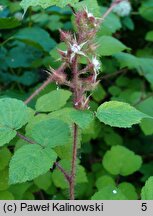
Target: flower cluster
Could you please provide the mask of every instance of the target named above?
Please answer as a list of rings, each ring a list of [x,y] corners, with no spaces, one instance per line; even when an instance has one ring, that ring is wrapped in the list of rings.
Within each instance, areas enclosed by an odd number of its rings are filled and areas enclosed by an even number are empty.
[[[88,104],[89,96],[87,96],[87,92],[92,90],[97,84],[97,77],[101,67],[101,65],[95,54],[95,49],[96,51],[97,46],[94,42],[94,38],[99,28],[101,20],[97,18],[85,8],[84,10],[75,13],[75,19],[77,30],[75,34],[68,32],[60,30],[60,37],[61,41],[65,42],[67,49],[65,50],[58,50],[61,57],[60,59],[63,63],[61,67],[57,70],[50,68],[51,73],[55,82],[62,85],[66,85],[70,87],[75,94],[75,107],[78,109],[88,109]],[[87,64],[84,68],[80,63],[81,56],[86,59]],[[67,69],[68,67],[72,73],[69,77],[67,74]]]

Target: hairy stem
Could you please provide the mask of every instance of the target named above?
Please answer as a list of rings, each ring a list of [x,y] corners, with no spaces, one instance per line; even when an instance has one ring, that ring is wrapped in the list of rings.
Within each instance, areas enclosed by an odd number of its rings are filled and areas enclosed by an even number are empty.
[[[78,127],[75,123],[73,129],[73,153],[72,157],[71,172],[70,187],[70,200],[74,200],[75,198],[75,194],[74,196],[75,192],[74,190],[75,186],[75,182],[76,168],[77,152],[77,143],[78,131]]]
[[[115,1],[114,1],[105,13],[104,13],[102,17],[102,21],[110,14],[115,6],[121,2],[125,0],[117,0]]]
[[[70,176],[61,166],[58,162],[56,162],[54,163],[57,168],[63,173],[68,182],[70,182],[71,177]]]
[[[76,167],[77,153],[77,145],[78,131],[78,127],[74,122],[73,129],[73,146],[72,155],[71,172],[71,178],[69,183],[70,187],[70,200],[74,200],[75,198],[74,192],[75,184]],[[78,94],[78,62],[77,56],[76,56],[73,61],[72,68],[73,78],[72,83],[73,81],[73,98],[74,96],[73,104],[76,109],[79,109],[78,99],[79,101]]]
[[[17,131],[17,136],[24,140],[25,141],[31,144],[36,144],[36,142],[27,137],[26,137],[18,132]]]
[[[35,92],[34,90],[34,93],[28,98],[23,102],[26,104],[27,104],[36,96],[49,84],[53,81],[51,75],[38,89],[37,88]]]

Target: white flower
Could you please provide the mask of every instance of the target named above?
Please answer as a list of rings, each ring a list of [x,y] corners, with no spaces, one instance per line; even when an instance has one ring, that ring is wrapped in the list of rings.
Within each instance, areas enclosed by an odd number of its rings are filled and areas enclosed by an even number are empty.
[[[121,2],[114,7],[113,12],[117,14],[117,15],[122,17],[127,16],[129,15],[132,9],[130,2],[126,0],[125,0]]]
[[[100,69],[101,63],[100,65],[99,59],[98,61],[96,57],[93,57],[92,60],[92,64],[94,65],[94,69],[95,71],[99,71]]]
[[[85,10],[88,18],[94,17],[95,18],[93,14],[92,13],[88,11],[87,7],[86,6]]]
[[[75,56],[76,54],[86,56],[84,52],[81,51],[82,47],[87,43],[87,41],[83,43],[79,45],[78,45],[76,41],[74,44],[70,44],[70,48],[72,53],[70,59],[71,62],[72,60]]]
[[[94,69],[94,82],[96,82],[98,74],[99,74],[99,71],[101,67],[101,65],[99,61],[99,59],[98,61],[96,57],[93,57],[91,62],[92,62]]]

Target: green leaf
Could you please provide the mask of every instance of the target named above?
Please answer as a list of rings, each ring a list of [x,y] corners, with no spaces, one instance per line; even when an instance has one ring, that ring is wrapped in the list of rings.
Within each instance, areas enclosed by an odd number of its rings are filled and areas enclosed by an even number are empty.
[[[116,187],[112,185],[108,186],[107,186],[102,189],[94,194],[91,198],[93,200],[127,200],[127,197],[123,194],[121,190]]]
[[[111,35],[117,31],[117,30],[121,29],[122,25],[121,24],[120,19],[116,14],[112,13],[110,13],[109,16],[106,17],[104,22],[103,23],[100,27],[100,30],[97,32],[98,36],[107,35]],[[104,14],[108,8],[103,7],[101,10],[101,14]]]
[[[120,63],[121,68],[128,67],[130,69],[136,69],[140,75],[140,76],[144,76],[152,85],[153,83],[153,75],[152,71],[153,65],[153,59],[151,58],[144,58],[136,57],[130,54],[126,53],[117,53],[119,54],[115,54],[114,56]]]
[[[69,98],[70,98],[71,94],[71,92],[66,90],[58,89],[60,90],[55,90],[47,94],[46,94],[38,99],[36,105],[36,110],[38,111],[45,112],[49,112],[57,110],[64,106]]]
[[[86,111],[74,110],[75,109],[71,110],[69,114],[71,121],[77,124],[81,129],[85,129],[88,128],[94,119],[94,116],[92,112],[87,110]]]
[[[138,199],[138,195],[137,195],[135,187],[130,183],[126,182],[123,182],[119,184],[118,187],[121,191],[128,199],[129,200],[137,200]]]
[[[153,165],[153,161],[152,161],[148,163],[144,163],[141,168],[140,171],[142,173],[143,177],[142,176],[141,181],[145,182],[150,176],[153,176],[153,168],[152,170]]]
[[[105,153],[103,160],[103,162],[102,162],[105,169],[110,173],[114,175],[119,175],[126,176],[131,174],[139,170],[142,164],[142,160],[140,156],[136,155],[135,154],[134,152],[122,146],[113,146],[110,150]],[[127,162],[128,160],[128,164]]]
[[[115,182],[113,178],[111,176],[105,175],[100,177],[99,177],[96,182],[96,186],[98,190],[99,190],[107,186],[111,186],[109,185],[115,186]]]
[[[145,39],[148,41],[153,41],[153,31],[148,31],[150,32],[147,32]]]
[[[23,28],[18,31],[14,36],[17,39],[23,41],[23,42],[36,47],[37,48],[41,49],[47,52],[49,52],[56,44],[55,40],[53,40],[50,36],[48,32],[43,29],[39,27],[31,27],[33,28],[28,27],[27,28]]]
[[[102,56],[109,56],[122,51],[126,49],[128,49],[125,45],[118,40],[110,36],[102,36],[98,38],[97,37],[97,42],[99,46],[98,45],[97,52],[98,54]]]
[[[25,199],[24,195],[27,190],[32,186],[33,186],[33,183],[31,182],[26,182],[24,183],[12,185],[10,185],[9,190],[13,195],[14,196],[16,200],[20,200]]]
[[[14,200],[14,198],[13,194],[8,191],[0,191],[0,200]]]
[[[141,102],[136,106],[137,108],[138,109],[142,112],[148,115],[153,117],[153,97],[150,97],[146,99]]]
[[[94,90],[92,94],[93,99],[98,102],[99,102],[105,98],[106,94],[105,90],[104,89],[101,84],[98,84],[96,88]]]
[[[47,119],[49,120],[41,121],[34,125],[34,126],[27,134],[28,137],[30,137],[42,146],[45,147],[53,147],[62,145],[67,144],[70,142],[70,129],[68,125],[64,122],[60,120],[56,119]]]
[[[62,189],[65,189],[69,187],[68,183],[63,174],[60,170],[56,168],[53,172],[52,177],[53,183],[54,183],[56,187],[58,187]],[[82,182],[87,182],[87,178],[84,167],[78,164],[76,166],[76,179],[75,184],[84,183]],[[64,168],[65,171],[69,173],[71,168],[71,160],[68,160],[64,159],[60,161],[59,162],[60,166],[63,168]]]
[[[76,11],[81,10],[84,8],[86,8],[91,12],[89,13],[93,13],[95,17],[96,16],[100,16],[101,15],[100,8],[98,4],[97,0],[92,1],[94,0],[85,0],[83,1],[82,1],[75,5],[75,8],[78,10]],[[91,6],[92,4],[92,8]]]
[[[138,63],[139,65],[137,57],[134,56],[134,55],[127,53],[126,53],[120,52],[122,53],[118,53],[113,56],[119,61],[121,68],[128,67],[130,69],[132,69],[138,67]]]
[[[2,191],[7,190],[9,186],[8,183],[8,169],[4,169],[6,170],[1,170],[0,173],[0,191]]]
[[[153,176],[151,176],[146,182],[144,187],[142,188],[141,195],[142,200],[153,200]]]
[[[16,130],[20,129],[21,127],[27,123],[28,119],[28,110],[26,106],[22,101],[16,99],[6,98],[2,98],[4,99],[0,99],[0,146],[10,142],[16,135]]]
[[[36,144],[30,144],[22,147],[16,151],[10,162],[9,175],[9,183],[12,184],[21,183],[32,180],[40,175],[45,174],[53,165],[53,164],[56,160],[57,155],[56,154],[54,151],[48,148],[43,148],[40,146]]]
[[[8,165],[11,158],[11,153],[8,148],[5,147],[5,148],[0,149],[0,170],[6,169],[4,168]]]
[[[36,48],[31,46],[25,45],[27,44],[20,43],[20,45],[14,47],[8,51],[6,59],[6,63],[9,67],[13,68],[26,67],[30,67],[30,66],[33,62],[33,61],[37,59],[41,56],[41,52]]]
[[[10,18],[0,18],[0,29],[10,29],[15,28],[21,25],[21,22],[17,19],[13,17],[8,17]]]
[[[39,188],[43,190],[47,191],[49,187],[50,187],[52,183],[51,172],[50,171],[45,174],[40,176],[35,179],[34,180],[35,185]]]
[[[146,135],[152,135],[153,133],[153,126],[152,128],[153,123],[153,119],[143,119],[141,123],[140,124],[141,129],[144,133]]]
[[[119,127],[128,128],[132,126],[134,124],[140,123],[143,118],[152,118],[147,115],[139,111],[127,103],[116,101],[109,101],[111,102],[106,102],[99,106],[97,112],[97,118],[102,122],[113,127]]]
[[[151,0],[147,0],[143,2],[141,7],[139,8],[139,12],[141,16],[145,18],[146,20],[151,21],[153,22],[153,12],[152,14],[153,8],[153,1]]]
[[[25,13],[26,11],[28,8],[28,7],[32,6],[36,7],[34,6],[40,6],[45,9],[46,8],[47,8],[54,5],[61,7],[65,7],[68,3],[69,4],[73,5],[79,1],[77,0],[60,0],[62,1],[56,0],[51,0],[53,1],[47,0],[22,0],[20,4],[21,6],[24,10]]]

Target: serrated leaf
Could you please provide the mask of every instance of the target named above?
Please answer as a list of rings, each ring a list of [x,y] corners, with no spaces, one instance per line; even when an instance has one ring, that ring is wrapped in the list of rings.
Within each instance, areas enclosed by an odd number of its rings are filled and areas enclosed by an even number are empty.
[[[0,18],[0,29],[10,29],[15,28],[21,25],[21,22],[17,19],[14,17],[9,17],[7,18]]]
[[[99,45],[97,49],[97,53],[102,56],[109,56],[122,51],[128,48],[122,43],[118,40],[110,36],[102,36],[96,39],[98,40],[96,41],[98,45]]]
[[[28,8],[28,7],[32,6],[36,7],[34,6],[40,6],[45,9],[46,8],[47,8],[54,5],[61,7],[65,7],[68,3],[69,4],[73,5],[79,1],[77,0],[60,0],[62,1],[56,0],[51,0],[53,1],[47,0],[22,0],[20,4],[21,6],[24,10],[26,13],[26,11]]]
[[[142,164],[142,160],[140,156],[136,155],[135,154],[134,152],[122,146],[113,146],[110,150],[106,152],[103,158],[103,162],[102,162],[105,169],[110,173],[114,175],[119,175],[126,176],[131,174],[139,170]]]
[[[93,200],[127,200],[127,198],[121,191],[121,190],[116,187],[112,185],[108,186],[107,186],[102,189],[94,194],[91,198]]]
[[[69,98],[70,98],[71,94],[71,92],[66,90],[58,89],[60,90],[55,90],[47,94],[46,94],[38,99],[36,103],[36,107],[35,105],[37,111],[45,112],[49,112],[57,110],[64,106]]]
[[[11,153],[8,148],[5,147],[5,148],[0,149],[0,170],[6,169],[4,168],[8,165],[11,158]]]
[[[21,183],[32,180],[40,175],[45,174],[53,165],[53,164],[56,160],[57,155],[54,151],[49,148],[43,148],[40,146],[36,144],[30,144],[22,147],[16,151],[10,162],[9,173],[9,183],[12,184]]]
[[[27,123],[28,119],[28,110],[25,104],[21,101],[16,99],[8,98],[2,98],[4,99],[0,99],[0,146],[10,142],[16,135],[16,130],[20,129],[21,127]]]
[[[48,147],[48,146],[52,148],[53,147],[62,145],[67,144],[70,142],[70,130],[68,125],[64,122],[58,119],[49,119],[47,120],[38,122],[40,123],[35,124],[27,134],[27,136],[32,138],[35,141],[41,145],[41,146]]]
[[[55,40],[53,40],[50,36],[48,32],[43,29],[39,27],[31,27],[33,28],[28,27],[27,28],[23,28],[18,31],[14,36],[15,38],[35,47],[43,50],[47,52],[49,52],[56,44]]]
[[[144,187],[142,188],[141,195],[141,199],[144,200],[153,200],[153,176],[149,177],[149,178],[146,182]]]
[[[102,122],[113,127],[117,127],[128,128],[132,126],[134,124],[140,123],[143,118],[151,118],[151,117],[139,111],[127,103],[116,101],[109,101],[111,102],[106,102],[99,106],[97,110],[97,118]]]

